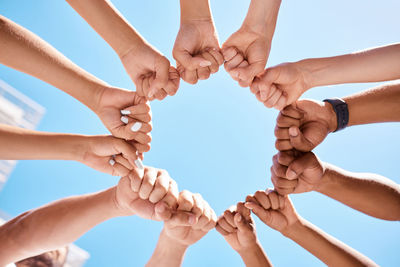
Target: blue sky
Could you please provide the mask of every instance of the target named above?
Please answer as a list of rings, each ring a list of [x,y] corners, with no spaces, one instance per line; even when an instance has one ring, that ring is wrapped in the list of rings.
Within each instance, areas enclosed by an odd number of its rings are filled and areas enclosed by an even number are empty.
[[[250,193],[272,186],[268,171],[275,152],[273,131],[277,112],[263,107],[248,90],[239,87],[222,68],[218,73],[194,86],[182,82],[178,94],[163,101],[152,103],[154,123],[152,150],[145,155],[145,164],[167,169],[180,188],[201,193],[218,214]],[[378,1],[371,0],[305,1],[287,0],[282,4],[268,66],[309,57],[329,56],[400,41],[400,2],[396,0]],[[80,66],[114,86],[135,89],[113,50],[63,1],[23,1],[0,0],[0,13],[36,33]],[[0,195],[0,208],[13,216],[59,198],[101,190],[115,185],[119,179],[95,171],[75,162],[47,161],[25,161],[19,163]],[[400,266],[400,230],[398,222],[385,222],[362,214],[317,193],[308,193],[291,197],[299,214],[324,230],[368,256],[382,266]],[[351,171],[379,173],[399,183],[398,159],[400,124],[384,123],[350,128],[330,136],[314,151],[321,159]],[[143,266],[153,252],[162,224],[134,217],[113,219],[94,228],[75,243],[90,252],[91,257],[86,266]],[[41,104],[47,111],[38,130],[47,131],[92,134],[103,134],[107,132],[95,115],[77,101],[53,87],[25,74],[0,66],[0,78]],[[179,24],[179,0],[119,1],[114,0],[114,4],[151,44],[157,47],[173,62],[171,52]],[[320,262],[299,246],[256,220],[259,238],[271,260],[277,266],[322,266]],[[240,258],[215,230],[187,250],[184,266],[243,266]],[[215,20],[221,43],[238,29],[246,13],[249,1],[237,0],[211,0]],[[370,87],[375,84],[350,84],[346,85],[311,89],[304,97],[321,100],[325,98],[350,94]]]

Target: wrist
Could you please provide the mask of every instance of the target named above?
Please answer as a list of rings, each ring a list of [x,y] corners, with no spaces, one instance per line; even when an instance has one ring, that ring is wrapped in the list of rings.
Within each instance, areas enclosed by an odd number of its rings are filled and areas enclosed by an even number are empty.
[[[303,230],[304,226],[304,219],[300,217],[298,219],[289,225],[283,230],[282,229],[281,234],[288,238],[292,239],[295,237]]]
[[[337,115],[334,110],[331,104],[325,101],[323,102],[324,114],[323,112],[324,119],[326,122],[330,133],[336,131],[337,127]]]
[[[330,163],[322,162],[323,169],[324,171],[321,179],[317,186],[316,186],[314,191],[318,192],[323,194],[330,185],[332,181],[331,179],[332,175],[331,174],[333,170],[332,165],[328,164]]]
[[[257,33],[266,37],[267,39],[272,40],[275,29],[278,14],[281,2],[281,0],[274,0],[270,1],[260,0],[251,0],[249,10],[243,22],[242,27],[249,29],[253,32]]]
[[[245,256],[249,256],[254,255],[254,254],[259,252],[260,248],[262,248],[261,244],[259,243],[258,238],[255,242],[246,246],[242,246],[241,248],[235,250],[242,258]]]
[[[181,10],[181,23],[185,23],[193,21],[211,21],[213,20],[209,3],[209,0],[180,0]]]

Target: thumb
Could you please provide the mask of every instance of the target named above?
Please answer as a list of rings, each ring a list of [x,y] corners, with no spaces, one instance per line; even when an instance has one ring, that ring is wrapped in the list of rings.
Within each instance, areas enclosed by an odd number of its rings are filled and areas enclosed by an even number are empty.
[[[235,76],[239,79],[238,80],[243,82],[243,84],[247,84],[247,86],[251,86],[250,85],[253,81],[254,77],[263,72],[264,68],[262,64],[256,63],[258,64],[252,64],[245,67],[240,67],[233,70],[232,69],[231,75]]]
[[[305,154],[294,160],[288,167],[286,172],[286,176],[289,180],[293,180],[300,176],[306,169],[313,168],[316,162],[315,159],[315,155],[311,152],[309,152]]]
[[[170,63],[166,58],[163,58],[157,62],[155,66],[155,78],[150,87],[150,95],[154,95],[158,90],[164,88],[168,83],[169,79],[169,75]]]
[[[181,51],[183,52],[177,54],[176,56],[176,60],[187,69],[192,71],[202,67],[207,67],[211,65],[211,62],[201,57],[197,56],[193,57],[188,51]]]
[[[312,144],[309,140],[305,138],[303,134],[297,126],[291,126],[289,129],[289,136],[291,145],[297,150],[305,152],[310,151],[314,148],[314,144]]]
[[[170,225],[177,226],[191,226],[197,223],[197,219],[195,214],[191,213],[192,212],[179,211],[172,215],[172,217],[168,220],[168,224]]]
[[[248,223],[246,223],[246,222],[241,214],[237,213],[236,213],[234,217],[234,220],[236,225],[240,232],[241,231],[246,231],[250,230],[249,227]]]

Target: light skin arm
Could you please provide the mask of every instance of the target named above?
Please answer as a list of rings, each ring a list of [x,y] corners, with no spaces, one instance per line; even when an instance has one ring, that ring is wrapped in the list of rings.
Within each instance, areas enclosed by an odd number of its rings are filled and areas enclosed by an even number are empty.
[[[160,100],[164,98],[168,95],[174,95],[179,87],[179,77],[175,68],[170,67],[170,63],[167,58],[150,45],[123,16],[113,5],[110,1],[105,0],[99,1],[90,1],[66,0],[92,27],[114,50],[120,58],[127,72],[130,76],[136,86],[138,94],[152,100],[156,98]]]
[[[54,133],[42,132],[5,125],[0,124],[0,159],[9,160],[74,160],[85,164],[97,170],[113,175],[123,176],[128,174],[137,159],[137,150],[130,144],[124,140],[110,136],[92,136],[72,134]]]
[[[332,107],[329,103],[311,100],[298,100],[291,106],[289,106],[282,110],[277,119],[277,125],[275,129],[275,136],[277,137],[276,148],[281,151],[294,148],[301,151],[310,151],[323,141],[328,134],[336,130],[337,126],[337,117]],[[348,96],[341,98],[347,103],[349,112],[349,119],[348,126],[352,126],[366,124],[384,122],[400,122],[400,83],[396,82],[383,85],[373,88]]]
[[[183,262],[185,253],[188,247],[198,241],[207,234],[210,230],[214,228],[217,220],[215,213],[206,201],[202,198],[200,194],[194,194],[188,191],[184,190],[179,195],[177,208],[170,219],[164,221],[164,227],[161,233],[155,250],[152,256],[146,265],[148,267],[155,266],[176,267],[181,266]]]
[[[280,232],[285,236],[291,239],[307,250],[327,265],[330,266],[377,266],[374,262],[355,250],[329,235],[299,216],[293,206],[288,196],[283,197],[271,190],[265,191],[258,191],[253,195],[247,197],[245,205],[268,226]]]
[[[132,92],[118,88],[112,87],[103,81],[90,74],[73,63],[50,45],[31,32],[1,15],[0,18],[0,63],[38,78],[56,87],[75,98],[95,112],[114,136],[128,140],[132,140],[139,145],[137,148],[141,153],[149,150],[151,138],[148,134],[152,128],[150,123],[151,119],[150,108],[145,99],[138,96],[136,92]],[[126,115],[125,119],[121,120],[122,115]]]
[[[400,220],[400,186],[389,179],[379,175],[370,173],[359,173],[349,172],[327,163],[321,162],[312,152],[302,153],[295,157],[292,152],[279,152],[273,159],[274,164],[271,169],[272,175],[272,181],[277,190],[282,194],[301,193],[312,191],[316,191],[332,198],[354,209],[374,217],[386,220]]]
[[[245,265],[249,267],[265,267],[272,266],[257,237],[256,233],[255,224],[251,216],[249,209],[245,207],[243,202],[239,202],[237,205],[230,208],[223,213],[218,220],[216,228],[217,230],[234,250],[240,255]]]
[[[117,186],[101,192],[66,198],[25,213],[13,219],[0,227],[0,266],[36,255],[65,246],[73,242],[96,225],[113,217],[137,215],[143,218],[155,220],[168,220],[172,215],[172,207],[177,205],[177,189],[176,184],[165,171],[145,166],[144,175],[140,176],[134,170],[127,176],[121,178]],[[134,186],[135,178],[143,182],[138,186]]]
[[[334,57],[306,59],[298,62],[281,64],[277,66],[267,69],[252,86],[252,90],[263,103],[268,107],[274,107],[280,110],[284,107],[293,103],[305,92],[311,88],[319,86],[348,83],[376,82],[400,79],[400,44],[393,44],[385,46]]]
[[[252,0],[249,7],[246,17],[240,29],[229,37],[222,47],[225,61],[225,68],[234,80],[238,81],[239,85],[243,87],[247,87],[251,85],[255,76],[262,73],[267,62],[275,29],[276,24],[281,1],[279,0]]]

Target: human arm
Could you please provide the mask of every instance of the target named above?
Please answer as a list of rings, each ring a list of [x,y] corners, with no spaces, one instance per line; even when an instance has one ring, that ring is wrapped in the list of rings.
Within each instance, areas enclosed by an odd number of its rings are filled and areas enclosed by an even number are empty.
[[[294,148],[301,151],[310,151],[323,141],[329,133],[335,132],[337,125],[337,117],[330,103],[311,100],[298,100],[294,104],[283,109],[278,116],[275,130],[276,142],[276,148],[281,151]],[[400,122],[400,82],[386,84],[373,88],[342,98],[347,104],[349,113],[349,119],[348,126],[352,126],[372,123],[387,122]]]
[[[97,136],[57,133],[42,132],[31,130],[0,124],[0,159],[9,160],[72,160],[80,162],[99,171],[118,176],[122,176],[127,175],[138,158],[136,148],[126,141],[112,136],[101,135]]]
[[[269,190],[265,191],[258,191],[253,195],[247,196],[245,205],[263,222],[270,227],[278,231],[298,244],[311,253],[316,257],[329,266],[377,266],[374,262],[360,253],[333,237],[327,234],[298,215],[291,201],[288,196],[280,196],[274,191]]]
[[[219,66],[223,64],[224,59],[220,49],[217,32],[214,25],[210,7],[209,0],[180,0],[181,11],[180,26],[173,49],[173,56],[177,63],[177,68],[183,80],[191,84],[195,84],[200,80],[208,79],[211,74],[215,73],[219,70]]]
[[[206,201],[202,198],[200,194],[194,194],[188,191],[184,190],[179,195],[176,212],[169,219],[164,222],[164,227],[161,233],[155,250],[152,256],[146,266],[164,266],[169,267],[180,266],[183,262],[185,253],[188,247],[198,241],[212,229],[214,228],[217,220],[215,213]]]
[[[218,219],[216,229],[224,238],[228,243],[241,257],[246,266],[256,267],[259,266],[261,267],[272,266],[258,239],[256,234],[255,223],[252,217],[249,209],[245,207],[243,202],[239,202],[237,205],[232,207],[224,212]]]
[[[332,57],[307,59],[292,63],[285,63],[266,69],[262,75],[258,78],[252,86],[252,90],[267,107],[274,107],[280,110],[284,107],[293,103],[305,92],[311,88],[321,86],[348,83],[353,83],[376,82],[400,79],[400,44],[392,44],[349,54]]]
[[[0,266],[64,246],[74,241],[86,232],[98,224],[114,217],[136,215],[146,219],[159,220],[165,220],[171,217],[172,211],[177,202],[177,189],[176,184],[165,171],[145,166],[144,176],[137,178],[144,181],[136,188],[132,182],[140,175],[134,170],[127,176],[121,178],[117,186],[97,193],[89,194],[62,199],[22,214],[0,227]]]
[[[144,152],[150,149],[149,143],[151,139],[148,133],[151,131],[151,122],[150,108],[145,99],[140,97],[134,92],[109,86],[108,84],[85,71],[73,63],[50,45],[31,32],[1,15],[0,18],[0,63],[36,77],[56,87],[75,98],[95,112],[112,134],[117,137],[132,140],[142,145],[138,148],[139,152]],[[131,112],[127,116],[129,119],[127,125],[121,121],[121,111],[127,111]],[[131,130],[134,124],[141,127],[134,128],[136,131]]]
[[[247,87],[251,85],[256,75],[262,73],[267,62],[278,16],[281,0],[252,0],[250,4],[249,9],[240,29],[230,36],[226,42],[222,45],[222,49],[225,61],[224,67],[234,80],[238,81],[240,86]]]
[[[171,66],[169,60],[147,42],[113,5],[110,0],[92,1],[67,0],[71,7],[85,19],[88,24],[110,45],[120,58],[127,72],[136,86],[137,91],[140,96],[144,96],[150,100],[156,98],[160,100],[164,99],[168,95],[173,95],[177,92],[179,85],[179,76],[175,68]]]
[[[358,173],[346,171],[330,164],[320,161],[316,155],[312,152],[300,153],[296,156],[291,152],[281,152],[273,157],[273,165],[271,169],[272,181],[277,191],[282,194],[299,193],[314,191],[318,192],[334,199],[354,209],[374,217],[386,220],[400,220],[400,186],[386,177],[370,173]]]

